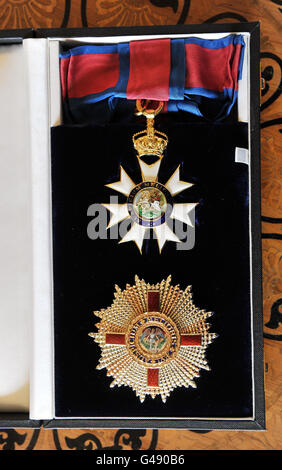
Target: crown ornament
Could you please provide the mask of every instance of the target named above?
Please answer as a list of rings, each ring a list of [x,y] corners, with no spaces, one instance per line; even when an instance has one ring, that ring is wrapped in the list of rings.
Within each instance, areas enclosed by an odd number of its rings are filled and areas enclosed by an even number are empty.
[[[138,154],[139,158],[146,155],[154,155],[161,158],[166,147],[168,142],[168,138],[166,134],[162,132],[155,130],[154,125],[154,119],[157,114],[162,110],[163,106],[163,102],[159,102],[158,107],[156,108],[148,109],[148,100],[143,100],[145,101],[145,105],[142,104],[142,100],[137,100],[136,104],[137,110],[136,114],[145,116],[147,120],[147,126],[145,130],[139,132],[134,134],[132,138],[134,146]]]

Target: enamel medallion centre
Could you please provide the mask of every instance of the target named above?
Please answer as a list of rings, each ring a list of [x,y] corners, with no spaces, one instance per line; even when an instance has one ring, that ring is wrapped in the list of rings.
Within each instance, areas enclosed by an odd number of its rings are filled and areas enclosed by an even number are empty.
[[[170,361],[178,350],[180,343],[179,333],[176,326],[172,320],[158,312],[154,312],[153,314],[148,314],[142,315],[135,320],[129,328],[129,332],[126,339],[126,344],[130,354],[134,356],[134,358],[146,366],[151,367],[159,367],[163,364]]]
[[[168,218],[171,215],[173,207],[172,198],[170,193],[165,186],[158,182],[149,182],[143,182],[136,186],[134,188],[129,195],[127,203],[128,205],[128,211],[131,217],[134,222],[145,227],[154,227],[163,224]]]

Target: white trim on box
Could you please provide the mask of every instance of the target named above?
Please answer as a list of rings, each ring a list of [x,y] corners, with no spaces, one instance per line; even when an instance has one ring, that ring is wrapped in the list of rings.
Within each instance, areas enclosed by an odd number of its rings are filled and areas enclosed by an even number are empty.
[[[32,222],[33,244],[33,306],[32,355],[30,389],[30,419],[49,419],[53,417],[53,326],[52,257],[51,206],[50,149],[49,102],[48,63],[48,42],[44,39],[25,39],[24,46],[28,76],[28,86],[30,129],[30,147],[32,182]]]
[[[49,54],[49,76],[50,98],[49,108],[50,114],[50,127],[60,125],[62,122],[61,87],[60,82],[60,61],[59,57],[60,47],[59,41],[52,41],[48,40]]]
[[[1,189],[0,210],[1,225],[0,238],[0,388],[0,412],[27,412],[29,407],[29,367],[30,353],[29,349],[30,339],[30,314],[32,306],[32,278],[31,255],[32,251],[31,232],[31,219],[30,172],[28,146],[28,114],[26,108],[26,102],[23,48],[22,44],[0,45],[0,62],[1,66],[0,83],[0,127],[1,131],[0,148],[0,185]]]
[[[244,33],[243,35],[245,43],[243,64],[242,71],[242,79],[238,81],[238,120],[241,122],[249,122],[250,116],[249,103],[250,89],[250,85],[248,77],[250,77],[249,70],[249,55],[250,33]]]

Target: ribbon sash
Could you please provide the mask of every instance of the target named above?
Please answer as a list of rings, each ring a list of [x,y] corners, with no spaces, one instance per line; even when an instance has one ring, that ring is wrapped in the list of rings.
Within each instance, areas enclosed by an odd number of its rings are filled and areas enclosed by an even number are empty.
[[[116,98],[129,100],[146,99],[165,101],[165,111],[176,111],[180,109],[203,117],[201,106],[202,100],[207,98],[219,101],[222,105],[217,119],[222,119],[229,114],[237,98],[238,88],[238,82],[241,78],[244,50],[244,40],[242,35],[232,34],[223,38],[212,40],[193,37],[182,39],[167,39],[134,41],[127,43],[104,45],[90,45],[75,47],[60,55],[61,85],[64,105],[68,114],[74,122],[83,122],[85,109],[88,121],[91,109],[100,102],[105,100],[110,108]]]

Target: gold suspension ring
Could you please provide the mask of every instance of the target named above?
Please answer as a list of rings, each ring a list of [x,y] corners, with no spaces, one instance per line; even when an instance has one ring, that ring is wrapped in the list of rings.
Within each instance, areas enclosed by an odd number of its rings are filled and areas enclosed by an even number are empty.
[[[151,100],[145,99],[140,99],[136,100],[136,106],[137,110],[136,115],[141,116],[139,115],[143,115],[147,118],[153,118],[162,111],[165,102],[161,101],[157,102],[158,104],[157,108],[150,108],[148,107],[151,102],[156,103],[156,102]]]

